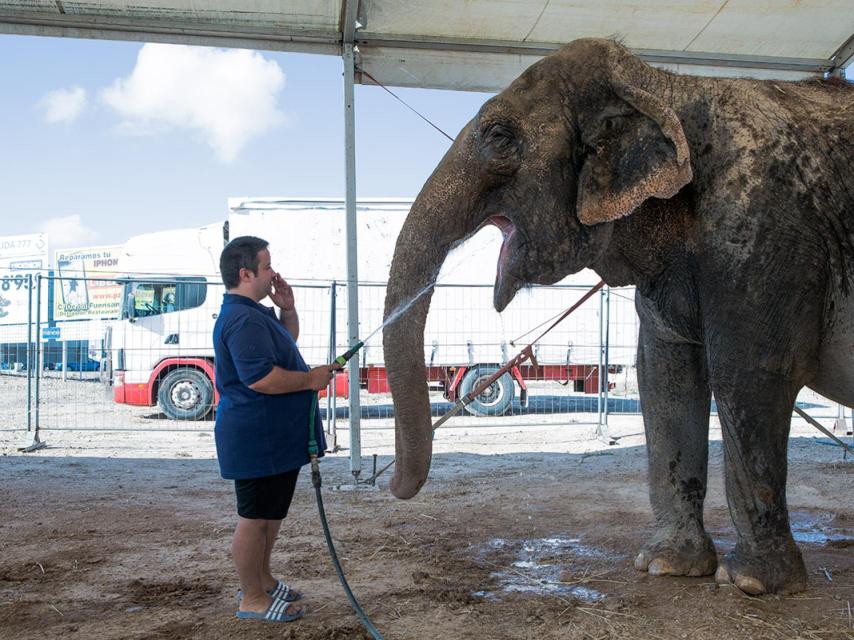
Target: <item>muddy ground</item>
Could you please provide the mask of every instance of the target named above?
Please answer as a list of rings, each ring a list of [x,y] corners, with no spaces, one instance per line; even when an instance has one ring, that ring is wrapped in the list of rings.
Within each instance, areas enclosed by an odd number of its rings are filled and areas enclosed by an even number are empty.
[[[334,485],[348,482],[347,451],[323,461],[324,497],[332,530],[350,582],[369,615],[386,639],[690,638],[716,640],[731,638],[854,638],[850,608],[854,606],[854,463],[803,424],[794,430],[790,448],[789,500],[794,528],[809,570],[809,590],[793,596],[748,597],[732,587],[717,587],[711,578],[652,578],[631,568],[635,551],[654,532],[645,481],[646,456],[640,418],[626,418],[611,424],[620,444],[608,448],[592,438],[590,427],[556,426],[540,429],[448,430],[438,435],[431,480],[417,497],[404,503],[391,497],[382,478],[379,491],[334,490]],[[234,520],[232,486],[219,479],[209,434],[63,434],[47,434],[51,447],[35,454],[19,455],[11,438],[0,441],[0,638],[6,640],[55,638],[216,639],[368,639],[349,607],[326,553],[308,474],[304,472],[273,561],[281,575],[304,591],[309,614],[301,621],[283,625],[235,620],[237,581],[227,553]],[[713,427],[707,525],[722,553],[733,546],[734,534],[723,496],[720,433]],[[365,453],[380,452],[380,464],[389,459],[392,431],[366,432]]]

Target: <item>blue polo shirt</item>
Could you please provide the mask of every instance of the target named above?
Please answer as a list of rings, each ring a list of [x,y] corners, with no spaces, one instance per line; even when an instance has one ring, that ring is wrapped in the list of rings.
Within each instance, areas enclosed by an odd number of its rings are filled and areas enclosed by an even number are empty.
[[[274,475],[298,468],[308,463],[308,423],[310,406],[314,393],[309,390],[285,394],[261,394],[248,387],[265,377],[276,366],[289,370],[305,372],[309,370],[291,336],[275,315],[275,311],[244,296],[226,293],[213,333],[215,355],[216,385],[220,398],[216,416],[215,435],[217,453],[222,477],[226,479],[248,479]],[[316,437],[321,456],[326,446],[320,417],[317,411],[315,422]]]

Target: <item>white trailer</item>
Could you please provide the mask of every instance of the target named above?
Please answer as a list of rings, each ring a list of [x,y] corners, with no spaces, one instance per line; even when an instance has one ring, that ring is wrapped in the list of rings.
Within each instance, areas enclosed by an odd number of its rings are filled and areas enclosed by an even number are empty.
[[[249,234],[269,240],[273,266],[295,287],[301,318],[300,347],[307,362],[317,366],[345,348],[346,300],[345,207],[343,199],[230,198],[228,220],[200,228],[160,232],[134,237],[127,242],[120,261],[126,271],[124,311],[111,330],[116,402],[160,407],[168,416],[178,419],[201,419],[216,405],[211,334],[224,291],[218,271],[218,257],[227,240]],[[487,227],[450,256],[439,277],[425,331],[425,356],[430,384],[440,388],[450,400],[465,392],[515,353],[509,341],[565,309],[598,280],[592,272],[578,274],[556,286],[522,291],[502,315],[492,309],[492,284],[500,243],[500,232]],[[600,310],[595,298],[557,328],[536,349],[539,368],[523,367],[497,381],[469,410],[477,415],[500,415],[507,411],[518,387],[525,402],[527,378],[572,382],[576,391],[597,393],[600,350]],[[357,207],[360,293],[359,299],[360,335],[368,335],[382,323],[385,289],[396,238],[413,201],[401,199],[360,200]],[[360,355],[360,383],[370,393],[388,393],[382,350],[381,332],[368,342]],[[336,340],[330,350],[332,295],[335,299]],[[341,373],[336,389],[340,395],[347,395],[346,373]],[[619,342],[634,341],[636,336],[613,336]],[[610,361],[612,371],[631,362]]]

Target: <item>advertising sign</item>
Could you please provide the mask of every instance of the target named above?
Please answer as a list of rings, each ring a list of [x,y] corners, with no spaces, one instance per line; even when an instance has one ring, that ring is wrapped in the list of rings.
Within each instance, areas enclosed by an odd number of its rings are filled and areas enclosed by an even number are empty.
[[[104,319],[118,317],[122,302],[122,286],[113,281],[119,276],[119,257],[122,246],[106,246],[55,251],[56,279],[54,289],[54,320],[58,321],[82,319]]]
[[[46,233],[25,235],[0,237],[0,324],[26,324],[28,320],[29,276],[47,268],[48,248],[48,238]]]
[[[61,334],[61,327],[46,327],[42,329],[42,340],[56,341],[60,340]]]

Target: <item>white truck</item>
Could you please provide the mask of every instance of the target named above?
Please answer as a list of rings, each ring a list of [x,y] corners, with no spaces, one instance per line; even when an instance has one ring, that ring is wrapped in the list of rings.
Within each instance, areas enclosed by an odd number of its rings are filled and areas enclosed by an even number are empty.
[[[229,198],[228,220],[199,228],[158,232],[130,238],[121,256],[125,287],[123,316],[110,329],[115,402],[159,407],[171,419],[199,420],[217,406],[211,336],[224,290],[218,271],[218,258],[228,239],[250,234],[269,240],[273,266],[294,286],[301,318],[300,348],[308,364],[319,365],[347,348],[345,204],[341,199]],[[590,271],[555,286],[522,291],[501,316],[492,309],[492,284],[500,242],[500,232],[485,228],[449,257],[437,282],[425,333],[425,356],[430,384],[441,389],[449,400],[466,393],[516,352],[509,341],[565,309],[598,280]],[[539,367],[523,366],[504,376],[466,408],[474,415],[501,415],[509,409],[518,386],[523,404],[527,399],[526,379],[553,380],[572,385],[575,392],[598,392],[599,302],[594,298],[556,329],[536,349]],[[367,335],[382,323],[385,287],[397,235],[413,201],[401,199],[360,200],[357,207],[360,335]],[[389,392],[382,354],[381,332],[368,342],[360,354],[360,384],[370,393]],[[346,397],[348,390],[346,373],[340,373],[335,392]],[[609,364],[612,373],[630,362],[614,358]],[[634,342],[634,324],[620,340]]]

